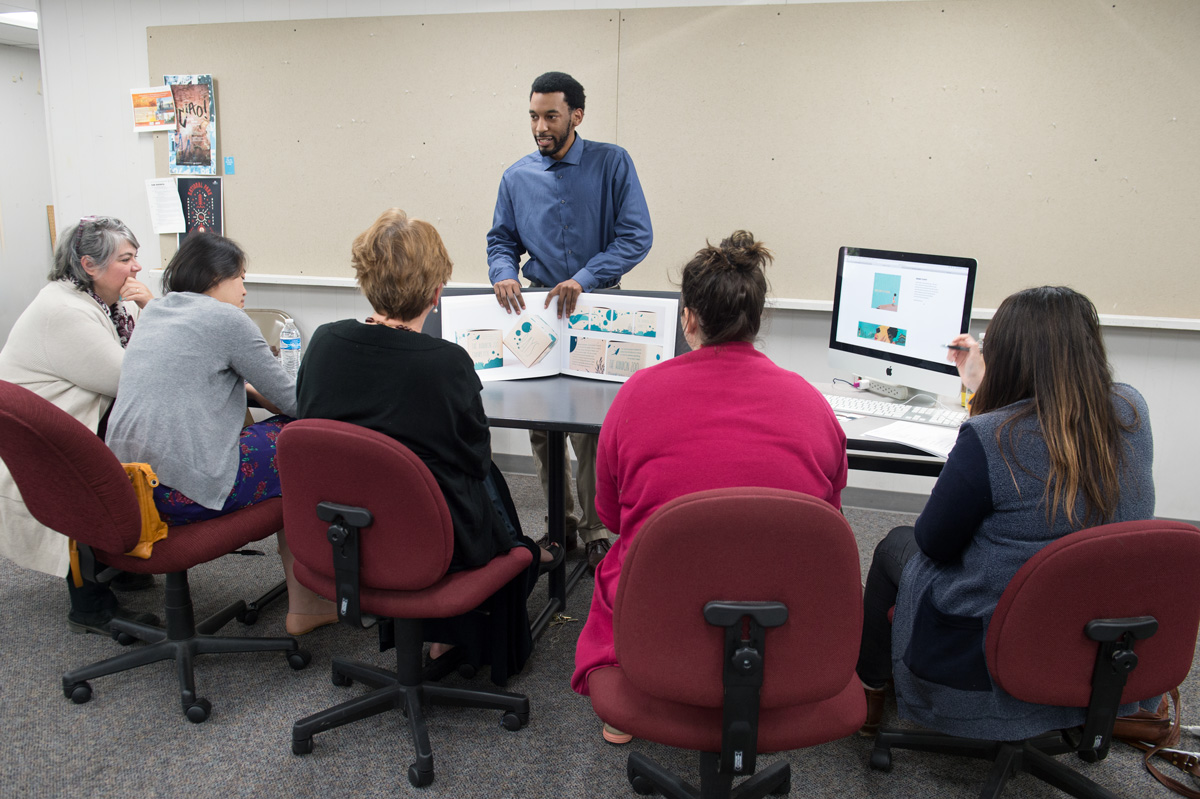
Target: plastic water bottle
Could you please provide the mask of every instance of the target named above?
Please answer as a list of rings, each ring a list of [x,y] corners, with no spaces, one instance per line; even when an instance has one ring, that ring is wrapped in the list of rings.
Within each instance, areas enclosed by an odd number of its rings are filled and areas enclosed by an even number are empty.
[[[294,379],[297,374],[301,359],[302,350],[301,335],[292,318],[287,318],[280,333],[280,360],[287,374]]]

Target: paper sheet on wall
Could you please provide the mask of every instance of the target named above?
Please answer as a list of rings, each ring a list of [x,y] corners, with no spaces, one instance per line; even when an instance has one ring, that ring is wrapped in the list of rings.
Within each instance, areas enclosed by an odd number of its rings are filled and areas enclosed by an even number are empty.
[[[178,193],[176,183],[172,177],[163,179],[146,179],[146,186],[153,231],[158,234],[182,233],[187,230],[180,197]]]

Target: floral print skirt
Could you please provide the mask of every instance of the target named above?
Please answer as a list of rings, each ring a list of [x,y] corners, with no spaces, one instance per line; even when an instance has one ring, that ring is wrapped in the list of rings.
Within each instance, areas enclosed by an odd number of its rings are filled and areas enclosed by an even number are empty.
[[[213,519],[264,500],[281,495],[280,479],[276,463],[276,440],[283,426],[294,419],[288,416],[278,415],[242,429],[239,441],[240,456],[239,469],[233,487],[221,509],[210,509],[195,502],[177,490],[161,484],[154,489],[154,499],[162,519],[169,525],[180,525]]]

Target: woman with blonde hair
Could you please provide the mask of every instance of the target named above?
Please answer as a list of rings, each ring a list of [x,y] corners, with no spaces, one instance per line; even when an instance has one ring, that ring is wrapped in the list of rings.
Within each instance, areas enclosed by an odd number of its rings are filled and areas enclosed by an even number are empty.
[[[383,433],[405,444],[428,466],[445,497],[455,532],[451,571],[479,567],[515,546],[528,546],[537,556],[539,549],[522,534],[501,475],[491,462],[490,433],[481,398],[482,385],[466,352],[456,344],[420,333],[426,318],[436,305],[453,266],[437,230],[426,221],[410,219],[402,209],[390,208],[353,241],[352,263],[360,287],[374,311],[364,320],[349,319],[320,326],[305,352],[298,379],[298,409],[300,417],[333,419],[354,423]],[[532,647],[524,601],[537,577],[539,557],[534,558],[530,573],[518,576],[519,586],[510,587],[521,600],[505,604],[512,610],[506,618],[491,621],[502,626],[508,652],[488,651],[467,624],[426,622],[426,630],[432,641],[426,676],[436,678],[464,661],[491,662],[493,680],[501,684],[522,666]]]
[[[984,648],[988,623],[1005,587],[1022,565],[1048,543],[1088,525],[1153,518],[1152,441],[1147,406],[1136,389],[1113,381],[1095,308],[1088,298],[1069,288],[1046,286],[1019,291],[1004,300],[988,327],[986,352],[970,335],[957,336],[950,353],[967,388],[975,391],[969,416],[915,526],[894,528],[876,547],[867,578],[858,674],[868,692],[868,715],[863,734],[875,734],[882,716],[886,683],[894,678],[900,714],[927,727],[955,735],[1009,741],[1082,724],[1084,709],[1022,703],[991,683]],[[894,622],[887,621],[890,607],[895,606]]]

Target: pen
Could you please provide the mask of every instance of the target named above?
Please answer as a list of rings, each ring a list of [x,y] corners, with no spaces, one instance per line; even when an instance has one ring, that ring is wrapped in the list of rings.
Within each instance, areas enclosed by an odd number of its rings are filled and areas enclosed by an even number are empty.
[[[958,345],[946,344],[948,345],[943,345],[945,348],[956,351],[968,352],[970,349],[969,347]]]

